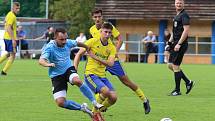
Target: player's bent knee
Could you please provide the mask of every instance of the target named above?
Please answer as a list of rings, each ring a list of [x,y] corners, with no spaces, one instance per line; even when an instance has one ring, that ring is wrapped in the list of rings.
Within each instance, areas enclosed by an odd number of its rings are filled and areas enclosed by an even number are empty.
[[[61,97],[62,98],[57,98],[56,101],[57,106],[62,107],[64,107],[65,98]]]
[[[111,99],[110,97],[111,102],[115,103],[117,101],[117,97],[116,93],[112,94],[114,93],[111,93]]]

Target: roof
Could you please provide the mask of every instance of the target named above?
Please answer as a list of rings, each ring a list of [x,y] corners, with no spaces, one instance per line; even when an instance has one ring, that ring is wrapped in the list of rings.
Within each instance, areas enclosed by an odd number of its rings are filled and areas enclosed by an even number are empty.
[[[97,0],[96,4],[96,8],[99,8],[103,10],[103,14],[104,18],[109,19],[124,19],[126,20],[131,19],[129,20],[136,19],[166,19],[171,20],[176,13],[175,11],[174,0]],[[188,13],[192,19],[203,20],[215,20],[215,0],[186,0],[185,3],[185,8]]]

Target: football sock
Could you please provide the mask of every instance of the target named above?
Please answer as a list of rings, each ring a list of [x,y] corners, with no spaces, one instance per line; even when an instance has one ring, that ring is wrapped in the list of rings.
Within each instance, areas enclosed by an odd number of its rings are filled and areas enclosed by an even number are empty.
[[[103,96],[98,93],[94,96],[96,97],[96,101],[101,104],[102,104],[102,103],[105,99]],[[98,111],[94,106],[92,110],[94,112],[98,112]]]
[[[146,99],[146,98],[142,90],[138,87],[138,88],[135,92],[138,97],[143,101],[147,100]]]
[[[6,64],[4,68],[3,67],[3,72],[7,72],[8,70],[11,66],[13,62],[14,61],[9,59]]]
[[[94,102],[96,100],[93,95],[93,94],[88,86],[83,83],[80,87],[80,90],[83,94],[85,96],[92,102]]]
[[[174,72],[175,82],[175,90],[179,92],[180,92],[180,84],[182,76],[180,72]]]
[[[1,63],[7,59],[7,54],[4,54],[4,56],[3,54],[1,58],[0,56],[0,63]]]
[[[109,107],[113,105],[114,104],[110,103],[110,101],[107,97],[102,104],[104,105],[104,107],[108,108]]]
[[[81,110],[81,105],[75,102],[70,100],[66,100],[64,103],[64,108],[71,110]]]
[[[185,82],[187,84],[191,83],[190,82],[190,81],[183,72],[182,69],[180,72],[182,76],[182,78]]]

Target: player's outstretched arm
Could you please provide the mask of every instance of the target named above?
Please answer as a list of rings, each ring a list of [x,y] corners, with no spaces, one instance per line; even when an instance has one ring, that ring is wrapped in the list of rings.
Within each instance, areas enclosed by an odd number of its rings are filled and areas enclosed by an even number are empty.
[[[86,51],[89,51],[90,48],[85,44],[81,42],[77,42],[78,47],[82,47],[86,49]]]
[[[44,67],[55,67],[55,64],[53,63],[49,63],[46,59],[42,58],[39,59],[39,64]]]
[[[74,66],[76,70],[78,70],[78,66],[80,61],[81,56],[87,51],[83,48],[80,48],[80,49],[76,55],[75,54],[74,62]]]

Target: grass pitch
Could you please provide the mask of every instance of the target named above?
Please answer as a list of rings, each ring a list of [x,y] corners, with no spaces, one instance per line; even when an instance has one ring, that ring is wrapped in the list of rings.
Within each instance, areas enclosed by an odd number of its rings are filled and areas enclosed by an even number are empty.
[[[196,85],[189,95],[185,94],[185,88],[183,80],[181,86],[182,96],[172,97],[166,95],[171,92],[174,87],[173,74],[167,68],[165,64],[147,64],[127,63],[123,63],[124,69],[128,74],[130,79],[132,80],[142,88],[150,100],[152,110],[150,114],[146,115],[144,113],[142,103],[139,99],[131,90],[126,87],[114,76],[107,74],[109,79],[113,84],[118,94],[118,102],[113,106],[104,114],[106,121],[159,121],[161,118],[168,117],[176,121],[215,121],[215,95],[214,91],[215,83],[215,77],[214,73],[215,67],[214,65],[182,65],[182,68],[189,78],[196,81]],[[8,71],[8,76],[0,76],[0,121],[90,121],[88,115],[77,111],[71,111],[57,107],[52,97],[51,86],[51,82],[47,75],[47,69],[38,65],[37,60],[16,60],[9,72]],[[73,86],[69,86],[67,97],[80,103],[86,102],[91,106],[90,102],[82,95],[77,87]],[[82,62],[79,68],[79,74],[83,80],[83,74],[84,62]],[[0,68],[1,70],[3,65],[1,63]]]

